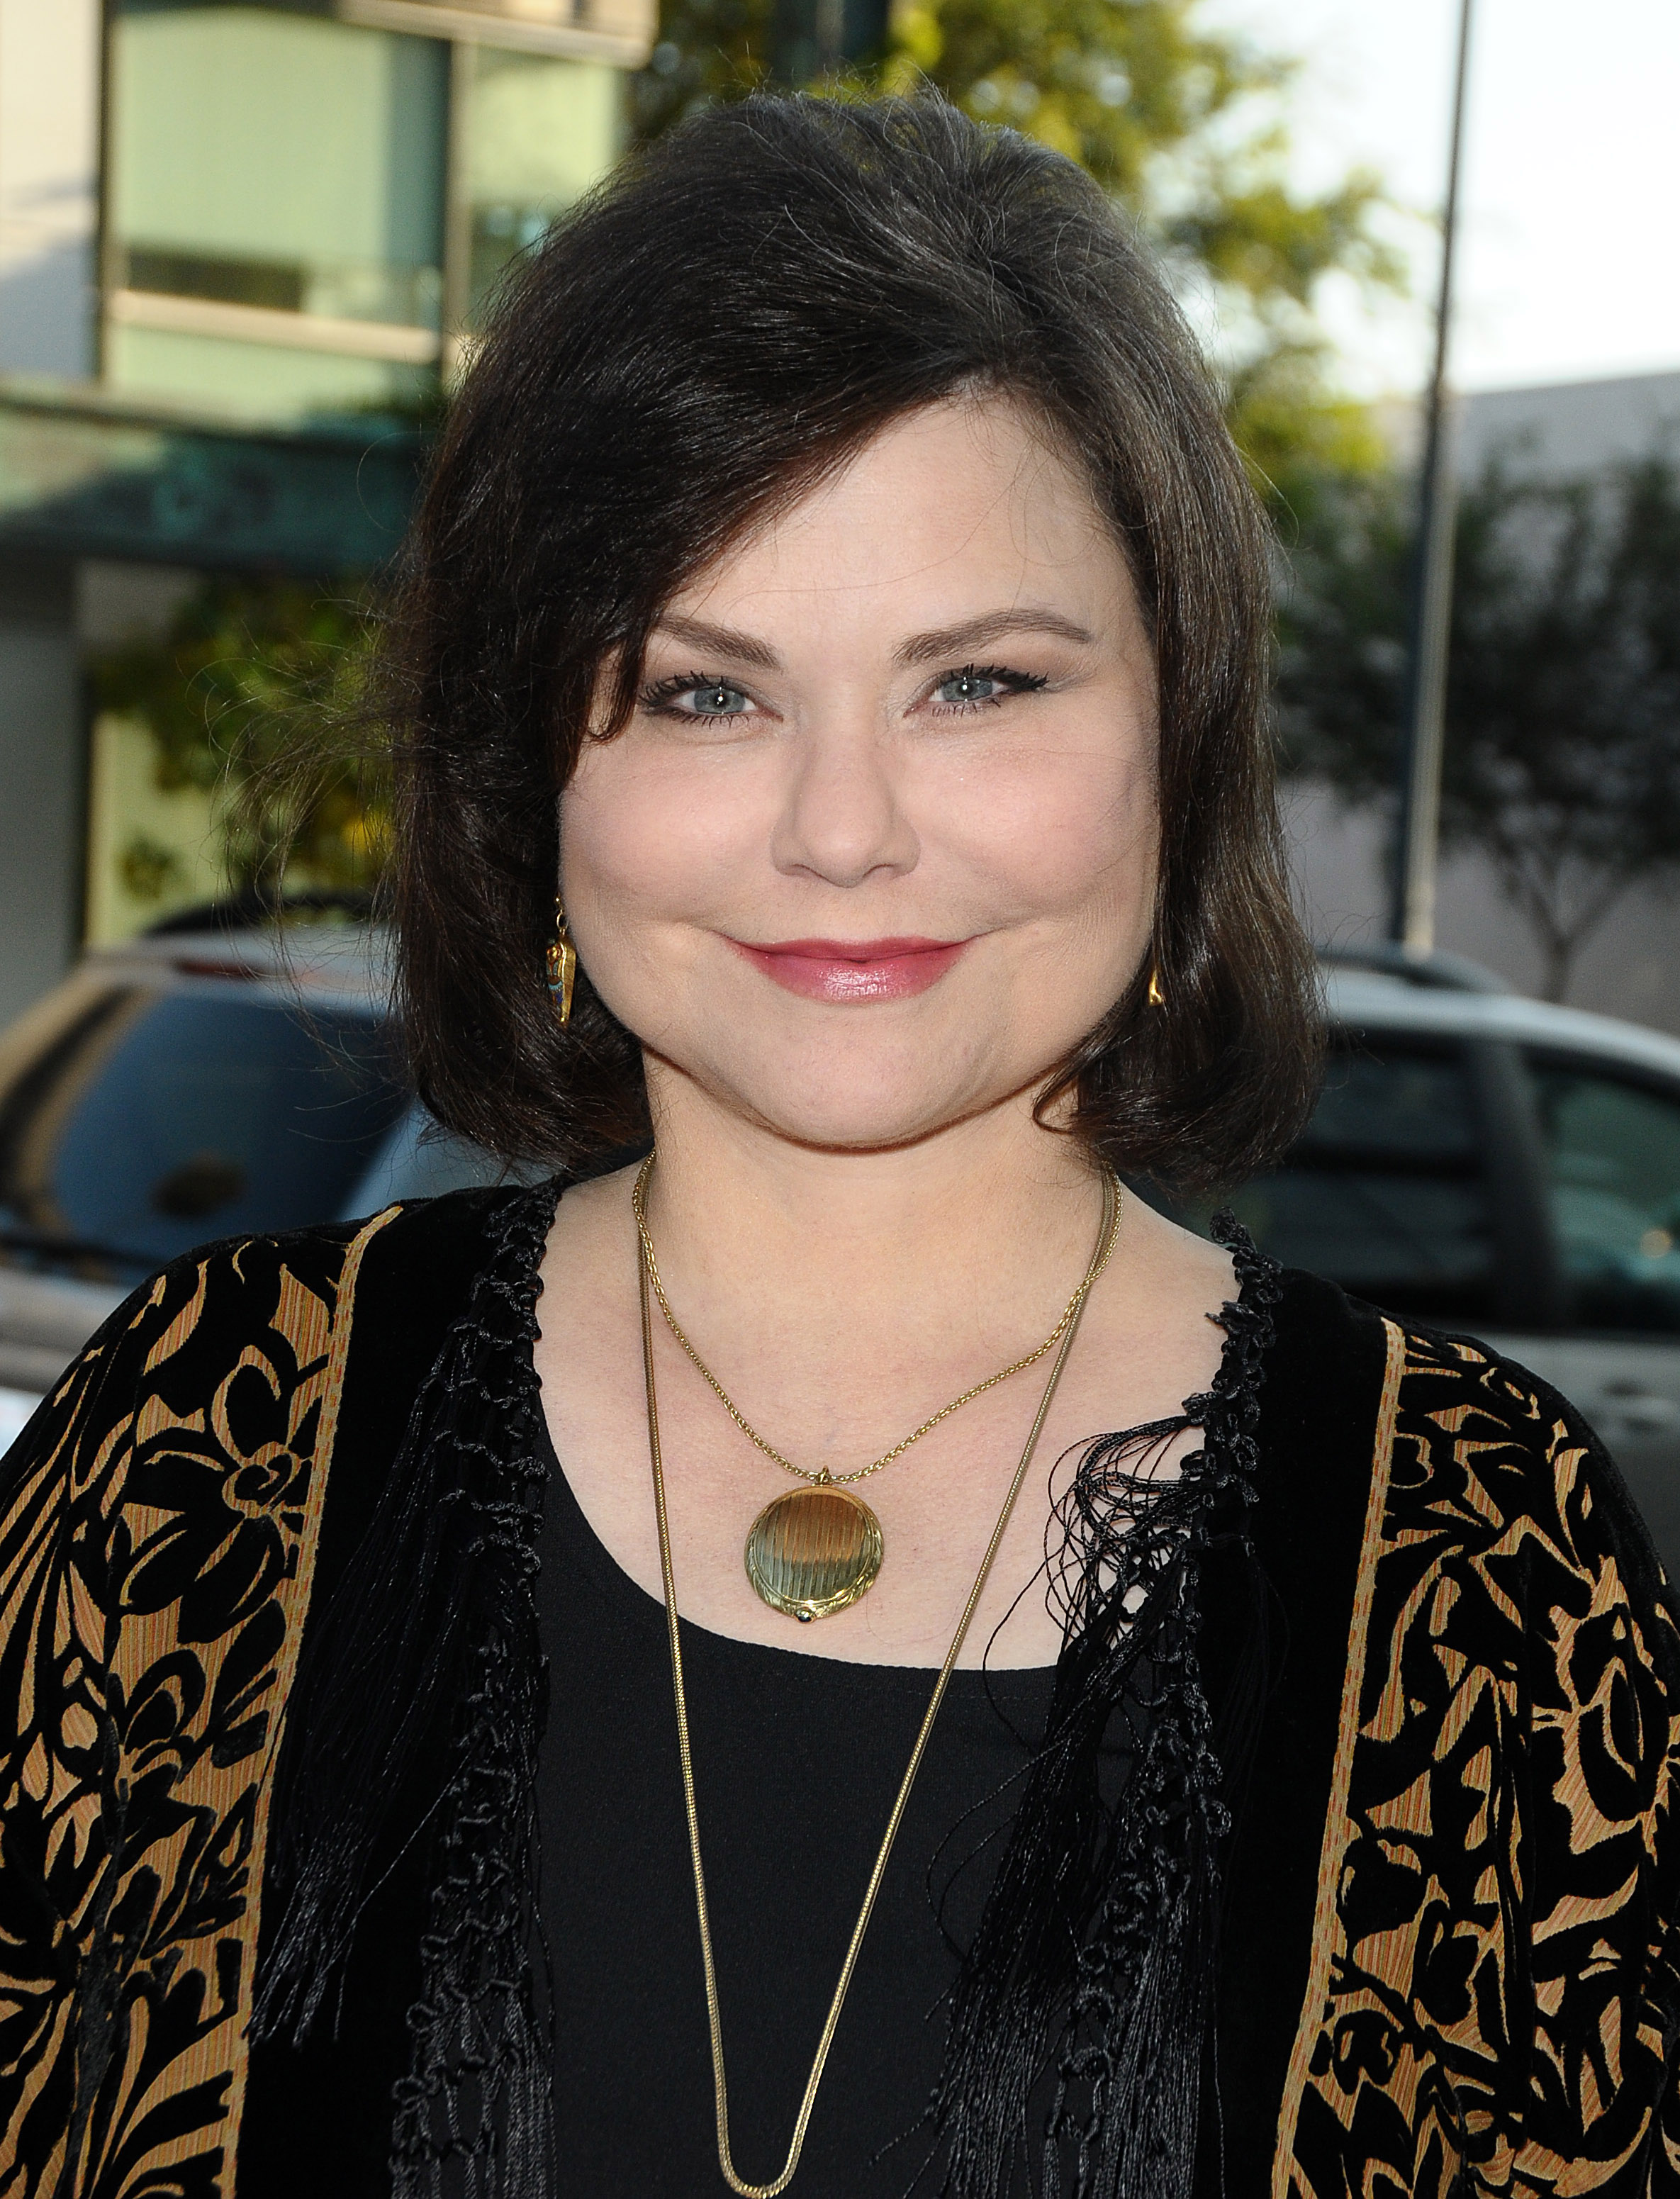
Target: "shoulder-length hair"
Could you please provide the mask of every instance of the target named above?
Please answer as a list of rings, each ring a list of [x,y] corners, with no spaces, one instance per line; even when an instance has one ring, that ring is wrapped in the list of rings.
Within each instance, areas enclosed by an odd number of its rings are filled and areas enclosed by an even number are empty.
[[[1193,338],[1156,269],[1111,201],[1070,161],[1012,132],[982,127],[935,97],[867,103],[758,96],[702,114],[630,159],[551,233],[503,295],[451,414],[416,520],[389,639],[399,776],[394,891],[400,990],[417,1085],[437,1118],[507,1158],[574,1168],[647,1134],[640,1050],[581,977],[569,1026],[553,1014],[542,961],[554,925],[560,797],[586,738],[603,667],[617,664],[609,738],[631,708],[649,629],[674,592],[716,555],[912,409],[978,390],[1030,407],[1079,461],[1128,560],[1158,671],[1161,849],[1152,954],[1140,971],[1116,967],[1113,1005],[1050,1080],[1039,1105],[1070,1095],[1070,1128],[1106,1164],[1188,1187],[1237,1180],[1272,1155],[1299,1124],[1313,1085],[1316,1026],[1312,957],[1292,913],[1280,843],[1268,710],[1269,588],[1264,525]]]

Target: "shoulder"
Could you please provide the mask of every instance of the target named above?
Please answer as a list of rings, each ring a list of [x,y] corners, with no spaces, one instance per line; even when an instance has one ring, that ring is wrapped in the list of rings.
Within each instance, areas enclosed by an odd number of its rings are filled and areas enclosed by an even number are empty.
[[[1337,1595],[1339,1642],[1321,1644],[1339,1675],[1339,1707],[1323,1721],[1329,1776],[1310,1955],[1277,2135],[1292,2190],[1327,2194],[1377,2159],[1400,2189],[1429,2156],[1461,2169],[1467,2130],[1489,2187],[1522,2184],[1566,2163],[1595,2190],[1637,2161],[1641,2190],[1671,2086],[1665,2044],[1680,2013],[1680,1981],[1671,1953],[1680,1904],[1680,1848],[1671,1828],[1680,1756],[1680,1640],[1668,1586],[1614,1465],[1582,1417],[1546,1383],[1484,1343],[1397,1322],[1352,1304],[1342,1316],[1316,1288],[1327,1332],[1381,1347],[1380,1379],[1365,1368],[1366,1432],[1357,1525]]]
[[[482,1260],[495,1219],[525,1193],[475,1189],[394,1206],[363,1221],[326,1224],[281,1234],[228,1238],[193,1249],[149,1277],[109,1317],[61,1377],[4,1459],[0,1492],[10,1502],[67,1478],[85,1493],[111,1489],[160,1438],[185,1440],[189,1431],[237,1455],[245,1442],[269,1441],[330,1394],[335,1411],[351,1363],[373,1363],[388,1344],[442,1333]]]
[[[365,1221],[208,1245],[172,1263],[131,1294],[65,1374],[7,1455],[0,1500],[0,1982],[24,2044],[0,2079],[0,2124],[23,2098],[48,2103],[27,2126],[41,2169],[93,2106],[149,2172],[199,2189],[233,2142],[243,2085],[270,1799],[310,1612],[378,1497],[415,1392],[511,1216],[528,1212],[534,1242],[543,1222],[539,1193],[476,1192],[388,1210]],[[90,2008],[111,2013],[90,2078],[78,2058]],[[132,2031],[133,2010],[152,2010],[151,2031]],[[122,1917],[120,1933],[90,1921]]]
[[[1585,1593],[1590,1584],[1613,1579],[1615,1594],[1650,1612],[1671,1607],[1672,1597],[1648,1532],[1607,1449],[1577,1407],[1519,1362],[1474,1338],[1391,1322],[1381,1436],[1387,1464],[1380,1532],[1385,1544],[1446,1540],[1486,1567],[1490,1593],[1521,1571],[1530,1610],[1545,1609],[1547,1596]],[[1667,1619],[1653,1636],[1672,1659],[1673,1624]]]
[[[1592,1566],[1604,1550],[1614,1549],[1621,1577],[1642,1595],[1654,1598],[1665,1590],[1660,1568],[1643,1524],[1608,1451],[1576,1408],[1540,1377],[1482,1340],[1393,1318],[1311,1273],[1280,1270],[1261,1370],[1261,1440],[1286,1464],[1291,1487],[1318,1498],[1355,1483],[1370,1532],[1426,1511],[1437,1537],[1455,1533],[1479,1543],[1498,1519],[1508,1534],[1519,1517],[1529,1524],[1520,1540],[1525,1563],[1539,1563],[1543,1549],[1563,1562]]]

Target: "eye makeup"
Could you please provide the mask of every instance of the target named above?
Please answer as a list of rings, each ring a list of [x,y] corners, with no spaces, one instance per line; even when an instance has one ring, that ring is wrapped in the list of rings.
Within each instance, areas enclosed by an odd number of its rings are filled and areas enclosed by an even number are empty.
[[[724,676],[689,670],[649,683],[639,697],[639,707],[650,714],[701,722],[731,720],[748,715],[756,708],[743,686]],[[1046,675],[1026,674],[1000,664],[971,664],[944,671],[930,682],[917,708],[930,709],[939,716],[954,716],[996,707],[1014,696],[1042,691],[1048,684]],[[677,708],[684,697],[694,697],[701,707]],[[952,688],[977,691],[948,696],[942,691]],[[977,691],[987,688],[1000,691],[986,693]]]

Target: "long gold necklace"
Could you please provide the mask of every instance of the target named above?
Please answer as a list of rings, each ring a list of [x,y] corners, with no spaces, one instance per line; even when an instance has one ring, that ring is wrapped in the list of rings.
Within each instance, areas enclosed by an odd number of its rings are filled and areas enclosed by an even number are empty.
[[[650,1154],[639,1171],[631,1193],[645,1277],[674,1339],[740,1430],[766,1456],[809,1485],[773,1500],[755,1518],[747,1536],[744,1554],[748,1578],[762,1601],[803,1622],[830,1616],[857,1601],[875,1584],[884,1554],[884,1540],[878,1515],[849,1488],[883,1470],[959,1409],[1040,1361],[1059,1344],[1076,1321],[1088,1292],[1108,1263],[1121,1208],[1118,1180],[1107,1178],[1105,1229],[1087,1272],[1049,1335],[1034,1350],[965,1390],[872,1462],[848,1474],[802,1467],[779,1452],[749,1423],[686,1336],[666,1297],[645,1214],[645,1187],[656,1156]]]
[[[1105,1180],[1104,1214],[1098,1249],[1061,1330],[1061,1342],[1015,1472],[937,1677],[874,1862],[805,2087],[785,2162],[778,2178],[766,2184],[750,2184],[740,2177],[732,2162],[720,2013],[706,1894],[659,1432],[653,1348],[650,1246],[644,1232],[640,1245],[639,1292],[649,1444],[679,1746],[703,1963],[714,2079],[718,2157],[724,2180],[739,2199],[778,2199],[796,2172],[818,2090],[884,1874],[936,1717],[1019,1495],[1079,1327],[1087,1298],[1112,1247],[1119,1215],[1119,1186],[1111,1175]]]

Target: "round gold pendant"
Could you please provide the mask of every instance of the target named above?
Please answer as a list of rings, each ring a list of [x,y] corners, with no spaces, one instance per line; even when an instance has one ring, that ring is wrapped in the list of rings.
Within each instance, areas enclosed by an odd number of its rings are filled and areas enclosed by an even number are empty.
[[[804,1622],[831,1615],[859,1601],[874,1584],[882,1565],[884,1545],[879,1521],[866,1502],[833,1484],[814,1484],[777,1497],[755,1518],[745,1543],[745,1567],[753,1589],[767,1605]]]

